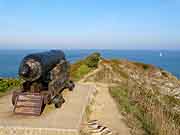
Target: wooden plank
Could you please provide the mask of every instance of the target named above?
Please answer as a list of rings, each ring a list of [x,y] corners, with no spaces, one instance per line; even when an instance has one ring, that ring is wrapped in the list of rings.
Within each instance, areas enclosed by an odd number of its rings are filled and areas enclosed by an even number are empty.
[[[17,101],[16,106],[26,106],[37,107],[41,106],[41,103],[37,102],[31,102],[28,101],[24,102],[18,102]]]
[[[21,108],[16,108],[15,113],[20,114],[32,114],[39,115],[41,113],[41,109],[37,108],[27,107],[19,107]]]
[[[40,100],[41,98],[41,96],[31,95],[19,95],[18,98],[20,100]]]
[[[43,97],[39,95],[27,94],[22,94],[18,95],[18,97],[14,107],[14,111],[16,114],[31,115],[40,115],[41,113],[42,106],[43,102]]]

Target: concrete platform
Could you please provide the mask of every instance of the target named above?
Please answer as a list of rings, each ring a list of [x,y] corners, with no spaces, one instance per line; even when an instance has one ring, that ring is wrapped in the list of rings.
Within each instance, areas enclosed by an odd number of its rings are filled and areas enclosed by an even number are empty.
[[[76,84],[76,86],[73,92],[65,91],[64,93],[64,97],[66,101],[62,106],[61,108],[57,109],[55,109],[54,105],[47,105],[42,115],[38,117],[32,116],[22,116],[13,114],[12,109],[13,111],[13,107],[11,103],[11,95],[8,95],[0,98],[0,135],[78,135],[79,133],[80,125],[85,109],[89,102],[92,96],[91,96],[95,90],[95,87],[91,85]]]

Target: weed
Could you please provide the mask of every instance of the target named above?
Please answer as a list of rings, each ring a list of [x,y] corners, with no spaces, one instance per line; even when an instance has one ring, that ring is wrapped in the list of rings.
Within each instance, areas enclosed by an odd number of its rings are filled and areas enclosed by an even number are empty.
[[[0,82],[0,92],[5,92],[10,88],[18,86],[21,84],[21,80],[17,79],[1,79]]]
[[[122,113],[127,115],[124,116],[127,118],[127,122],[130,127],[133,128],[140,130],[142,130],[145,132],[142,134],[151,135],[175,135],[179,133],[180,131],[179,115],[174,113],[170,110],[168,106],[164,106],[158,99],[159,96],[157,92],[152,92],[142,87],[138,87],[132,86],[134,87],[130,89],[130,88],[126,86],[122,87],[123,86],[120,86],[116,87],[111,87],[109,91],[110,93],[117,103],[118,109],[119,107],[120,112],[124,112]],[[166,101],[170,102],[172,102],[175,100],[171,98]],[[140,133],[135,132],[137,133],[132,133],[139,135]]]

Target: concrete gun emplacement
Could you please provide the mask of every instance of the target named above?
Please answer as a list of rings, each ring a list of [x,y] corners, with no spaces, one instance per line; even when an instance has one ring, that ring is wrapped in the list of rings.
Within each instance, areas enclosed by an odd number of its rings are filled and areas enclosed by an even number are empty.
[[[73,82],[73,81],[70,80],[70,65],[68,61],[66,61],[65,54],[60,50],[50,50],[52,51],[31,54],[26,56],[22,61],[19,68],[19,75],[24,81],[24,82],[20,91],[17,91],[13,92],[12,99],[12,103],[14,106],[14,113],[18,114],[31,115],[39,115],[42,113],[43,107],[47,104],[54,104],[56,108],[59,108],[64,102],[65,101],[62,95],[62,91],[67,88],[71,91],[72,91],[75,86]]]

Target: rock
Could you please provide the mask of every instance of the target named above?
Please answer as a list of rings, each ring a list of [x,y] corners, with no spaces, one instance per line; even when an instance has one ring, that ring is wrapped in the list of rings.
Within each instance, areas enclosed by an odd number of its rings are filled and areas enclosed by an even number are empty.
[[[155,77],[153,78],[160,77],[162,76],[162,73],[159,71],[157,70],[153,70],[155,71],[151,71],[149,74],[149,77]]]
[[[180,113],[180,106],[176,105],[177,106],[173,107],[173,111],[177,113]]]
[[[170,82],[169,82],[168,82],[163,85],[166,87],[172,88],[176,86],[172,83]]]
[[[180,87],[178,88],[176,88],[172,90],[174,94],[175,95],[179,95],[180,97]]]

